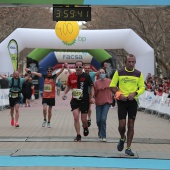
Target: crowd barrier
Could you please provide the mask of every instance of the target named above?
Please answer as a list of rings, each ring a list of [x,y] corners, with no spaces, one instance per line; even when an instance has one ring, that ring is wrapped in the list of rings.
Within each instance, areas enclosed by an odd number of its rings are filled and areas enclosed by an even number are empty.
[[[0,89],[0,108],[2,108],[4,106],[8,106],[9,104],[9,99],[8,95],[9,93],[9,89]]]
[[[154,111],[159,114],[164,114],[170,116],[170,98],[166,98],[168,97],[168,94],[165,93],[164,92],[162,96],[155,96],[153,92],[146,91],[141,95],[139,97],[139,108],[143,108],[149,110]],[[9,104],[9,99],[8,97],[9,89],[0,89],[0,107],[4,106],[8,106]]]
[[[164,93],[163,94],[162,96],[158,96],[156,95],[155,97],[154,92],[145,91],[142,95],[139,96],[139,108],[145,108],[146,110],[150,110],[156,112],[158,115],[163,114],[167,116],[170,116],[170,98],[166,98],[168,97],[168,94]]]

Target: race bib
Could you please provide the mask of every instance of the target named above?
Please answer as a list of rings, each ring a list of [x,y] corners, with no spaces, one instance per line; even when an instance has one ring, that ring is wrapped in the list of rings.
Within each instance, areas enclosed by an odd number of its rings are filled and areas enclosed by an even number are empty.
[[[52,88],[51,84],[45,84],[44,87],[44,92],[52,92]]]
[[[78,99],[81,97],[83,91],[81,90],[83,89],[73,89],[73,98]]]
[[[11,97],[13,98],[17,98],[18,97],[18,93],[11,92]]]

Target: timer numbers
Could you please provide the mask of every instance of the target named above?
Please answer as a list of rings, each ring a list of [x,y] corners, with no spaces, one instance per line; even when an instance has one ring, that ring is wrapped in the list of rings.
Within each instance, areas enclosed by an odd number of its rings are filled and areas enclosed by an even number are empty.
[[[53,20],[56,21],[91,21],[91,7],[54,7],[53,10]]]

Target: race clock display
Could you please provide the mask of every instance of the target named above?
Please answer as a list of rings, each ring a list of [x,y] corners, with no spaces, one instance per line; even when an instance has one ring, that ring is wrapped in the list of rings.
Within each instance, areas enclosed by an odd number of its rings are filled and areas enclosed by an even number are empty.
[[[67,6],[69,7],[63,6],[53,6],[53,21],[91,21],[91,7],[89,6]]]

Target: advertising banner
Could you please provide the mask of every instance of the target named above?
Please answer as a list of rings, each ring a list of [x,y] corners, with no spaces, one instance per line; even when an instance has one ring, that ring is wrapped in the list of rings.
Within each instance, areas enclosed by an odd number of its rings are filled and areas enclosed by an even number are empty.
[[[164,93],[163,94],[162,96],[154,95],[154,92],[145,91],[142,95],[139,96],[139,107],[144,108],[148,110],[155,111],[158,113],[160,113],[165,114],[170,116],[170,98],[166,98],[168,97],[168,94]]]
[[[8,95],[9,93],[9,89],[0,89],[0,106],[8,106],[9,104],[9,99]]]
[[[14,71],[16,71],[18,68],[18,45],[16,41],[17,40],[11,39],[9,43],[8,44],[8,49],[12,63],[13,67],[14,67]]]

